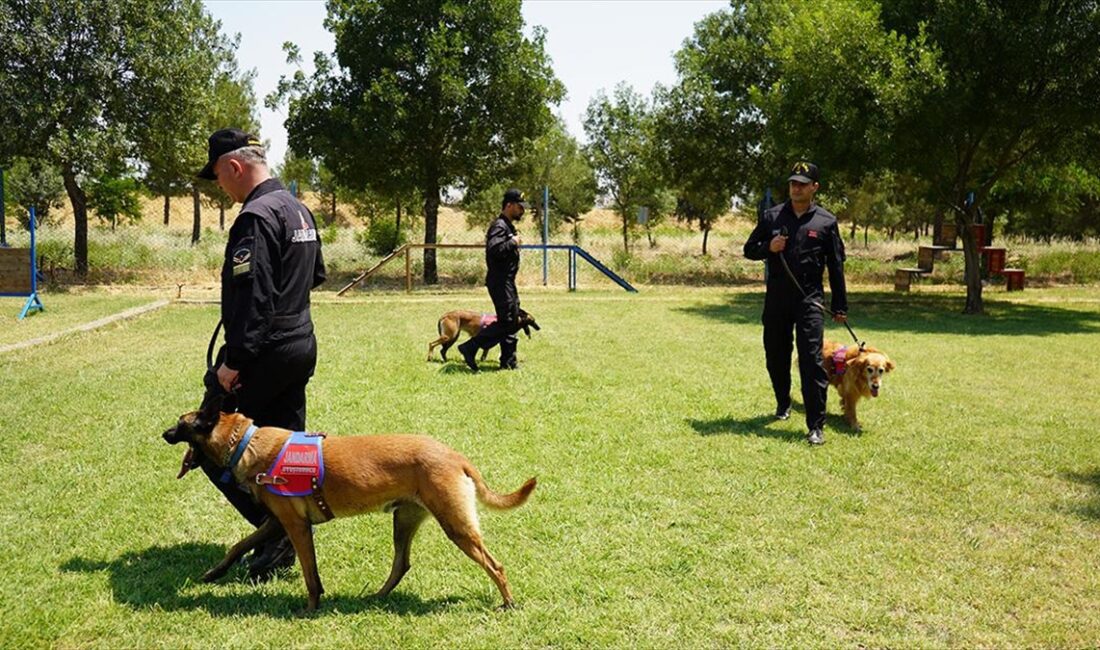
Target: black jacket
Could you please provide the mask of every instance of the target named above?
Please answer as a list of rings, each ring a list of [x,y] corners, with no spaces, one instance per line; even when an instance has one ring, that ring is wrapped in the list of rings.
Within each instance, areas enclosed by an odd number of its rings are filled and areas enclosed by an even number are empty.
[[[486,260],[487,268],[486,285],[494,285],[514,280],[519,268],[520,256],[515,227],[501,214],[489,227],[486,237]]]
[[[324,282],[326,276],[316,224],[311,212],[275,179],[270,179],[258,185],[247,197],[229,233],[222,273],[221,311],[225,329],[226,351],[225,364],[238,371],[276,342],[312,335],[313,327],[310,315],[310,290]]]
[[[795,215],[789,201],[766,210],[744,246],[745,257],[755,260],[765,260],[767,267],[767,290],[769,295],[802,300],[802,295],[792,283],[778,256],[782,254],[807,295],[819,299],[823,296],[823,271],[828,267],[831,292],[831,309],[835,312],[847,312],[847,300],[843,266],[846,256],[836,217],[823,208],[815,204],[800,217]],[[769,246],[771,239],[780,234],[788,234],[787,246],[781,254],[770,253]]]

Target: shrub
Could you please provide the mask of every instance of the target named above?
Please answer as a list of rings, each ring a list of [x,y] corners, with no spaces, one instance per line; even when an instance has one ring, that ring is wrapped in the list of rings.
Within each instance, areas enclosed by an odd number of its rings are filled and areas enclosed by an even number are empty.
[[[387,219],[378,218],[370,221],[366,229],[356,233],[356,240],[370,252],[377,255],[387,255],[406,242],[404,232],[399,232],[394,222]]]

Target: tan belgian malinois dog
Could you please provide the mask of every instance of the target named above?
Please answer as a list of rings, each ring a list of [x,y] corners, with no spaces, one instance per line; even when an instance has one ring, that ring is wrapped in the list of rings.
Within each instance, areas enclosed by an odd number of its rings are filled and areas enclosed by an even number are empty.
[[[501,496],[486,486],[478,470],[464,456],[430,437],[415,435],[384,435],[333,437],[323,440],[323,484],[309,496],[281,496],[264,488],[272,480],[267,474],[292,432],[271,426],[254,429],[243,450],[238,450],[253,421],[238,413],[220,413],[222,399],[211,398],[197,411],[182,415],[176,424],[162,434],[168,444],[185,443],[191,445],[179,476],[186,474],[194,449],[227,468],[232,457],[240,457],[231,470],[232,480],[248,488],[254,498],[274,515],[250,535],[233,546],[222,561],[203,575],[205,583],[221,578],[242,555],[279,533],[279,525],[286,531],[298,556],[308,592],[308,610],[315,610],[324,591],[318,573],[311,524],[320,524],[333,517],[346,517],[373,511],[393,512],[395,554],[389,577],[376,595],[383,596],[392,591],[410,568],[410,547],[417,528],[431,513],[451,541],[486,571],[503,595],[503,609],[515,604],[502,565],[489,552],[482,541],[475,501],[496,509],[512,509],[525,503],[537,484],[533,477],[514,493]]]
[[[442,346],[440,351],[443,361],[447,361],[446,354],[458,339],[460,332],[464,332],[471,337],[476,336],[482,328],[483,313],[470,310],[452,310],[441,316],[437,324],[439,337],[428,344],[428,353],[427,360],[431,362],[433,349],[438,346]],[[530,328],[537,330],[541,329],[533,317],[523,309],[519,309],[515,330],[509,334],[523,330],[530,339]],[[488,349],[483,349],[479,360],[483,361],[488,353]],[[493,315],[492,320],[496,321]]]

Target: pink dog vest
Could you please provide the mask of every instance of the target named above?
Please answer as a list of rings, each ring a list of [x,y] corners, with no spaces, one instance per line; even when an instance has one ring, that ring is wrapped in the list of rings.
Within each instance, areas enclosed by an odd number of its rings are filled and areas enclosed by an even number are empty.
[[[834,373],[836,376],[840,376],[844,374],[846,370],[846,355],[847,345],[838,349],[834,354],[832,358],[834,369]]]

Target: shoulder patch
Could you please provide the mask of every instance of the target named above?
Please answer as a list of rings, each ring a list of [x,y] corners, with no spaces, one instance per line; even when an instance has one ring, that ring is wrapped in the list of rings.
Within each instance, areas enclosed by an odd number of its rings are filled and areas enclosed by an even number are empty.
[[[251,256],[251,249],[247,246],[239,246],[232,252],[232,261],[234,266],[250,262]]]

